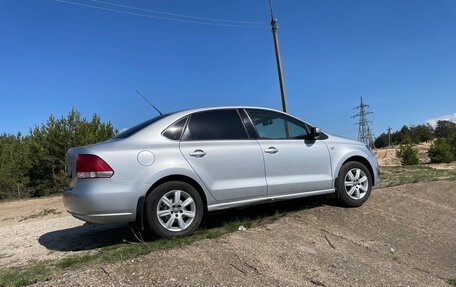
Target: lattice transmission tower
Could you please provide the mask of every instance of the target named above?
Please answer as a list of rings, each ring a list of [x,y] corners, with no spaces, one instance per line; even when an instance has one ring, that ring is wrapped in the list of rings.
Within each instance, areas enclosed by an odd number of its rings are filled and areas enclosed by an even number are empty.
[[[367,119],[367,115],[372,114],[372,112],[368,111],[369,105],[368,105],[363,102],[363,98],[361,96],[361,100],[360,105],[354,108],[359,112],[351,117],[359,120],[356,124],[357,126],[358,124],[358,140],[372,147],[373,147],[373,135],[370,128],[369,124],[373,123]]]

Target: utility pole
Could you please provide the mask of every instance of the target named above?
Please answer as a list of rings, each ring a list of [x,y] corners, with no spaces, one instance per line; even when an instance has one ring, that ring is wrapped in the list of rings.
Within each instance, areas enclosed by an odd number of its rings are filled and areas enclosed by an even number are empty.
[[[274,18],[272,6],[272,0],[269,0],[270,11],[271,17],[271,22],[270,22],[272,30],[273,38],[274,42],[275,52],[277,67],[279,79],[281,94],[282,106],[283,112],[287,113],[286,96],[283,77],[281,60],[279,47],[277,31],[278,29],[277,23],[277,19]]]
[[[356,123],[359,127],[358,132],[358,141],[364,142],[365,144],[371,146],[372,148],[372,134],[369,125],[372,122],[367,119],[367,115],[373,113],[366,110],[370,106],[368,105],[363,103],[363,99],[361,96],[361,101],[359,106],[358,106],[354,108],[359,112],[355,115],[351,117],[354,118],[359,118],[358,122]]]
[[[389,126],[387,130],[388,130],[388,145],[390,148],[391,144],[391,127]]]

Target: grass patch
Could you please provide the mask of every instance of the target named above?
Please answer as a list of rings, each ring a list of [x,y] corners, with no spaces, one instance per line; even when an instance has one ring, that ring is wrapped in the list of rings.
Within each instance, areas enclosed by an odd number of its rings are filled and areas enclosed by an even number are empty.
[[[381,167],[381,176],[380,174],[381,182],[379,188],[394,186],[411,183],[422,182],[434,181],[439,180],[456,180],[456,170],[436,169],[426,165],[417,165],[413,166],[395,166]]]
[[[456,278],[451,278],[447,280],[447,283],[453,286],[456,286]]]
[[[33,284],[39,281],[44,280],[49,273],[50,269],[45,262],[37,262],[23,268],[13,269],[9,269],[1,272],[0,279],[0,286],[24,286]]]

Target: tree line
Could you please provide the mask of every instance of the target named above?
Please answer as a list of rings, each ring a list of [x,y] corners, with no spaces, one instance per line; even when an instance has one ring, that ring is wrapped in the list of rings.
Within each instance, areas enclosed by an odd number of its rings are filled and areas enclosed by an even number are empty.
[[[0,135],[0,199],[35,197],[59,193],[63,191],[67,184],[68,179],[65,173],[65,153],[70,147],[86,145],[107,140],[117,133],[110,122],[102,122],[99,115],[94,114],[90,120],[82,117],[76,109],[72,109],[67,116],[58,119],[51,115],[46,122],[30,129],[29,135],[24,136],[20,132],[16,135],[6,134]]]
[[[420,125],[408,127],[406,124],[401,129],[391,133],[390,138],[391,136],[391,145],[397,145],[401,144],[404,138],[410,138],[413,144],[418,144],[418,143],[431,141],[434,137],[434,133],[435,131],[433,127],[429,124],[424,124]],[[388,146],[389,142],[389,135],[386,133],[382,133],[375,139],[374,144],[375,148],[380,148]]]
[[[399,130],[391,133],[391,145],[400,145],[397,155],[400,157],[403,165],[411,165],[419,163],[416,150],[413,149],[413,145],[419,143],[432,141],[428,154],[432,163],[448,163],[456,160],[456,123],[449,121],[441,120],[437,122],[435,129],[429,124],[420,125],[409,127],[405,125]],[[377,148],[387,147],[389,143],[389,134],[383,133],[375,140],[374,145]]]

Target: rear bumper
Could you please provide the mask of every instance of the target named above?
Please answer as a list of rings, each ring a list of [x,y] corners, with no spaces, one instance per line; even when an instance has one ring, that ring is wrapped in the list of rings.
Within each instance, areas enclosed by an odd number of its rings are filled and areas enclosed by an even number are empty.
[[[134,222],[136,219],[136,208],[139,197],[143,194],[144,186],[135,184],[114,182],[112,179],[84,179],[78,181],[76,185],[71,189],[64,191],[63,196],[64,205],[70,214],[79,219],[92,223],[123,223]]]

